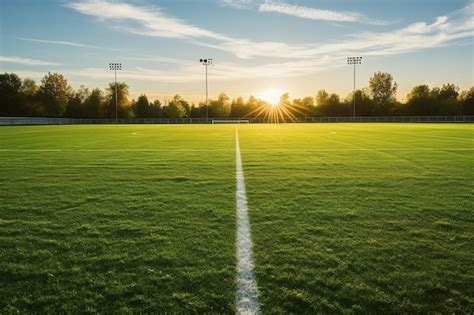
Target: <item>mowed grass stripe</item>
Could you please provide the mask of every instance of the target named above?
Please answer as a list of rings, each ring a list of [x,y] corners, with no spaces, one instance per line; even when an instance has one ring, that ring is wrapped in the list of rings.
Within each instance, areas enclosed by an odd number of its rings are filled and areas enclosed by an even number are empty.
[[[213,154],[212,159],[202,152],[174,153],[132,151],[126,152],[32,152],[28,153],[4,152],[0,154],[0,312],[126,312],[174,313],[205,312],[232,313],[235,309],[235,155],[233,130],[219,126],[188,126],[176,128],[162,128],[158,126],[138,128],[145,136],[141,139],[133,138],[132,133],[137,131],[137,126],[123,126],[112,128],[90,127],[72,131],[64,127],[41,135],[1,138],[0,147],[18,147],[53,146],[59,148],[113,149],[117,147],[154,148],[195,147],[204,142],[209,146],[230,149]]]
[[[439,147],[457,149],[466,147],[465,141],[428,137],[416,137],[417,133],[458,138],[469,138],[474,130],[472,125],[464,125],[362,124],[298,125],[289,124],[276,126],[239,126],[242,158],[246,168],[247,195],[254,243],[254,256],[262,313],[468,313],[474,304],[472,282],[472,275],[466,272],[474,260],[471,248],[474,241],[473,158],[470,151],[428,151],[419,148]],[[386,151],[364,149],[389,145],[406,147],[409,151],[395,150],[382,154]],[[412,136],[395,134],[409,132]],[[277,152],[272,148],[285,148]]]

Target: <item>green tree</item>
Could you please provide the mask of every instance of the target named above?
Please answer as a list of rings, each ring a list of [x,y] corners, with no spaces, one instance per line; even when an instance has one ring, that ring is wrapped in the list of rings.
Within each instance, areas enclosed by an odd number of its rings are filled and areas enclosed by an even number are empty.
[[[54,117],[59,117],[63,115],[66,109],[67,104],[72,92],[72,89],[63,75],[58,73],[49,73],[43,77],[39,90],[39,95],[46,115]]]
[[[434,105],[436,99],[431,92],[428,85],[419,85],[412,88],[412,90],[408,93],[407,98],[407,105],[409,114],[420,115],[431,115],[435,114],[436,109]]]
[[[459,95],[459,87],[458,87],[453,84],[447,83],[448,84],[443,84],[443,85],[439,91],[438,97],[440,100],[449,99],[456,100]]]
[[[384,72],[378,71],[372,76],[369,81],[369,85],[375,105],[379,107],[381,113],[386,115],[391,113],[395,105],[396,101],[396,94],[398,86],[394,80],[391,74]]]
[[[20,90],[22,83],[21,79],[16,74],[12,73],[5,73],[0,75],[0,115],[5,116],[13,116],[21,114],[22,110],[21,105],[21,101]]]
[[[146,95],[140,95],[138,99],[134,104],[133,107],[133,111],[136,117],[141,118],[150,117],[151,115],[151,108],[150,104]]]
[[[202,112],[203,112],[201,106],[197,106],[193,104],[191,107],[190,112],[190,116],[188,117],[195,118],[201,118],[203,117]]]
[[[366,88],[361,90],[357,90],[349,95],[346,99],[346,103],[348,107],[351,111],[351,115],[353,113],[354,101],[355,97],[355,114],[358,116],[369,116],[380,115],[380,110],[374,103],[370,96],[370,91]]]
[[[118,117],[129,117],[130,115],[129,87],[125,82],[117,82],[117,89],[115,82],[111,82],[107,88],[107,100],[104,107],[102,111],[104,117],[115,118],[116,106],[116,89],[117,91],[117,101]]]
[[[339,95],[333,93],[329,94],[326,90],[319,90],[316,95],[316,99],[317,105],[315,109],[315,115],[318,116],[326,117],[343,116],[347,116],[351,113],[347,104],[341,102]]]
[[[459,87],[453,84],[447,83],[442,86],[439,90],[437,99],[438,103],[438,115],[459,115],[463,113],[462,103],[458,101],[459,91]]]
[[[245,103],[242,97],[238,97],[238,98],[233,100],[231,104],[230,117],[235,118],[244,118],[247,113]]]
[[[86,109],[85,104],[86,100],[90,97],[90,92],[88,88],[82,87],[69,97],[69,98],[66,110],[64,114],[65,117],[76,118],[83,118],[87,117]]]
[[[474,115],[474,86],[469,89],[462,92],[459,97],[459,101],[461,102],[462,106],[463,114],[466,115]]]
[[[329,95],[328,102],[327,100],[328,105],[333,105],[333,106],[341,104],[340,103],[340,99],[339,95],[338,95],[334,93],[333,93]]]
[[[229,116],[231,110],[231,106],[230,99],[225,93],[220,93],[217,100],[211,100],[209,103],[209,117],[212,118],[224,118]]]
[[[323,105],[327,105],[328,97],[329,99],[329,93],[325,90],[323,89],[318,91],[315,98],[316,102],[316,105],[319,106]]]
[[[39,88],[34,80],[26,78],[22,81],[22,85],[20,90],[23,100],[23,114],[27,116],[36,116],[44,114],[40,99],[38,94]]]
[[[168,105],[163,108],[163,113],[164,117],[171,118],[180,118],[185,117],[186,113],[186,110],[184,104],[185,101],[179,95],[175,95]]]
[[[293,99],[292,104],[292,109],[296,116],[311,116],[314,112],[314,99],[311,97],[305,97],[302,99]]]
[[[85,113],[84,117],[89,118],[99,118],[101,109],[104,103],[104,95],[101,89],[96,88],[91,91],[88,97],[85,101],[84,105],[84,109]]]
[[[150,103],[150,117],[157,118],[161,117],[162,116],[162,112],[161,103],[159,100],[155,100],[151,105]]]

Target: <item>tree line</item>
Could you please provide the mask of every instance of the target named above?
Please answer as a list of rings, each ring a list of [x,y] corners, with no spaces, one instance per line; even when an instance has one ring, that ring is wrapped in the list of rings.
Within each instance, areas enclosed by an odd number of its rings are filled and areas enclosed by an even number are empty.
[[[125,82],[110,83],[104,91],[98,88],[90,89],[82,86],[75,91],[63,75],[58,73],[47,73],[38,84],[30,78],[22,79],[14,73],[0,74],[0,116],[62,117],[75,118],[114,118],[116,108],[115,101],[117,92],[118,114],[120,118],[136,117],[141,118],[205,118],[207,110],[210,118],[252,118],[265,117],[265,108],[269,110],[273,107],[265,101],[252,96],[245,100],[241,97],[231,99],[224,93],[219,94],[217,98],[209,101],[206,109],[206,103],[191,104],[180,96],[176,95],[163,103],[158,100],[150,101],[145,94],[134,100],[130,100],[129,87]],[[370,78],[368,87],[357,90],[342,99],[339,95],[322,90],[317,91],[316,95],[291,100],[288,93],[282,95],[278,105],[279,112],[293,117],[319,117],[352,116],[354,98],[356,105],[356,116],[406,115],[474,115],[474,87],[461,92],[456,85],[448,83],[431,88],[427,85],[419,85],[412,88],[403,103],[396,100],[397,85],[391,74],[384,72],[377,72]]]

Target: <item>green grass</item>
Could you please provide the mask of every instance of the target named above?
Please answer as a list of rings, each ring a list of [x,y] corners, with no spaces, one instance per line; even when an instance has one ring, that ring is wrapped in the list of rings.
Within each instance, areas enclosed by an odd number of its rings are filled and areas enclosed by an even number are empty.
[[[466,313],[474,311],[474,254],[474,210],[473,205],[474,129],[470,125],[356,124],[329,124],[325,125],[272,125],[239,127],[240,142],[246,181],[258,282],[264,313],[442,313]],[[469,149],[458,151],[450,151],[445,149]]]
[[[233,312],[235,296],[235,215],[234,196],[235,192],[234,135],[220,126],[197,127],[193,126],[53,126],[39,127],[1,128],[0,133],[0,148],[37,150],[48,149],[63,151],[0,151],[0,313],[17,310],[31,312],[125,312],[204,311]]]
[[[126,126],[70,126],[0,127],[0,312],[205,312],[232,313],[235,307],[235,125],[169,125],[163,126],[130,125]],[[446,124],[287,124],[283,125],[238,125],[246,184],[260,302],[264,313],[463,313],[474,311],[474,254],[474,129],[472,125]]]

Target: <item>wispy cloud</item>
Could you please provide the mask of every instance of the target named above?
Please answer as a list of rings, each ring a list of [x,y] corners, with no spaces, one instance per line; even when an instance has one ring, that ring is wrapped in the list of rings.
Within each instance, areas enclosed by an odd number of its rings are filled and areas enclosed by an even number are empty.
[[[220,0],[218,3],[222,6],[240,9],[247,9],[258,10],[259,12],[276,13],[283,14],[300,18],[323,21],[338,22],[345,22],[360,23],[374,25],[386,25],[393,24],[392,22],[379,19],[372,19],[363,14],[357,12],[339,11],[316,8],[292,4],[281,1],[267,0]]]
[[[103,21],[119,22],[121,29],[136,34],[157,37],[168,37],[190,39],[192,43],[228,52],[233,54],[240,58],[271,57],[290,59],[311,59],[326,56],[343,56],[354,53],[366,55],[387,55],[412,51],[445,45],[457,40],[473,37],[474,22],[470,9],[472,5],[449,16],[440,17],[430,24],[423,22],[416,23],[388,32],[368,32],[348,36],[343,40],[326,43],[310,43],[292,44],[270,41],[264,42],[243,38],[236,38],[188,24],[180,19],[168,16],[158,8],[150,6],[139,6],[126,3],[109,2],[102,0],[95,0],[68,4],[70,8],[87,15],[93,16]],[[356,15],[334,13],[324,15],[327,19],[330,15],[334,19],[355,19]],[[132,26],[124,26],[126,21],[134,22]]]
[[[126,3],[109,2],[100,0],[72,3],[65,5],[83,14],[94,16],[102,20],[109,20],[118,22],[131,21],[140,23],[141,27],[139,28],[131,26],[127,27],[121,26],[125,29],[134,33],[150,36],[177,38],[209,38],[221,40],[227,39],[227,37],[221,35],[186,23],[176,18],[165,15],[160,9],[152,6],[137,6]]]
[[[255,4],[255,0],[221,0],[218,2],[221,6],[234,8],[239,9],[246,9],[251,7]]]
[[[363,15],[358,13],[350,12],[342,12],[326,10],[317,9],[303,6],[299,6],[281,2],[276,3],[272,2],[264,2],[259,7],[259,12],[272,12],[284,14],[307,19],[328,21],[347,22],[357,22],[363,19]]]
[[[62,65],[59,63],[45,61],[33,59],[24,58],[13,56],[0,56],[0,63],[10,63],[23,65],[40,66],[49,66]]]
[[[102,47],[90,45],[80,43],[65,41],[50,40],[31,38],[19,38],[20,40],[25,41],[41,43],[59,45],[87,48],[94,48],[99,49]]]

